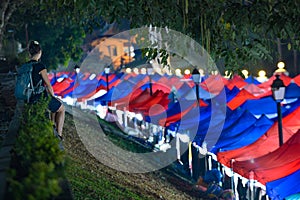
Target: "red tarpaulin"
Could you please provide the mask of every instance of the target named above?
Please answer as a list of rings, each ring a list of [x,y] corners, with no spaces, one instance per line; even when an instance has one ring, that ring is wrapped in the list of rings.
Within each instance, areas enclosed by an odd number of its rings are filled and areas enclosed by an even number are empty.
[[[234,171],[245,177],[249,177],[249,172],[254,171],[254,178],[263,184],[286,176],[300,169],[300,153],[299,155],[300,147],[300,130],[284,144],[279,148],[273,152],[263,156],[257,158],[244,161],[237,161],[233,163],[233,167]]]
[[[173,86],[177,89],[181,87],[183,83],[181,80],[176,77],[168,78],[164,76],[162,77],[158,80],[154,82],[152,87],[159,89],[165,92],[166,93],[170,93],[171,90]]]
[[[105,86],[101,85],[94,90],[88,94],[84,96],[77,99],[78,102],[81,102],[90,98],[94,95],[101,90],[106,90],[107,88]]]
[[[226,85],[228,81],[228,80],[224,78],[220,75],[210,75],[206,80],[201,83],[201,87],[207,91],[213,94],[218,94],[224,89],[224,85]]]
[[[170,94],[166,93],[163,93],[162,91],[158,91],[150,97],[146,102],[142,103],[134,104],[130,103],[129,107],[130,111],[132,108],[132,111],[139,111],[143,113],[143,115],[149,115],[149,111],[151,108],[151,114],[153,115],[157,115],[167,110],[169,102],[168,95]]]
[[[151,111],[152,114],[158,114],[166,110],[169,102],[168,97],[169,94],[164,92],[160,90],[157,90],[151,97],[149,89],[147,89],[137,94],[139,95],[133,95],[129,97],[125,97],[129,100],[123,101],[124,103],[119,102],[117,105],[118,109],[120,109],[126,107],[127,110],[138,113],[139,112],[143,113],[143,115],[148,115],[149,111],[149,110],[152,106],[157,105],[156,108],[158,108],[154,111]],[[115,103],[117,102],[112,102]]]
[[[129,79],[137,76],[139,76],[137,74],[133,73],[128,73],[130,74],[126,74],[121,78],[124,80],[131,80]]]
[[[157,104],[153,105],[152,105],[146,110],[145,110],[144,114],[147,116],[154,115],[158,115],[162,113],[162,112],[166,112],[168,108],[168,105],[170,100],[166,97],[165,98],[163,97]]]
[[[165,93],[170,93],[171,89],[172,88],[167,85],[163,83],[159,82],[154,82],[156,83],[152,83],[152,91],[153,93],[157,91],[163,91]]]
[[[48,73],[48,78],[50,81],[51,82],[54,77],[55,79],[55,77],[54,73]]]
[[[230,167],[230,163],[231,159],[235,159],[237,161],[249,160],[255,158],[262,156],[275,150],[279,147],[278,126],[277,121],[262,137],[255,142],[248,146],[233,150],[230,151],[220,152],[217,155],[219,161],[226,166]],[[283,127],[283,138],[285,142],[294,134],[300,129],[300,107],[294,111],[285,117],[284,117],[282,121]]]
[[[114,74],[112,73],[108,75],[108,81],[109,83],[116,78],[116,74]],[[97,76],[98,81],[99,80],[102,80],[106,82],[106,74],[102,73],[102,74]]]
[[[233,78],[228,80],[226,84],[227,88],[230,90],[231,90],[235,87],[239,88],[240,89],[244,87],[244,86],[248,84],[249,83],[245,82],[243,78],[237,75],[234,75]]]
[[[170,116],[165,119],[166,118],[159,120],[159,125],[162,126],[168,126],[172,123],[174,123],[178,121],[184,117],[190,110],[197,106],[198,106],[196,101],[194,104],[193,104],[187,109],[182,112],[179,113],[175,115]]]
[[[236,95],[236,96],[227,103],[227,106],[232,110],[234,110],[244,103],[245,103],[246,100],[251,99],[259,99],[259,97],[254,96],[254,95],[243,89]]]
[[[60,96],[61,93],[70,87],[70,85],[75,81],[69,78],[65,78],[60,82],[56,82],[52,87],[55,92],[55,94]]]
[[[146,90],[145,90],[139,95],[133,98],[130,98],[129,103],[129,110],[132,111],[139,107],[140,106],[141,106],[149,101],[151,101],[151,100],[156,98],[157,97],[158,97],[163,94],[161,91],[156,91],[151,97],[150,92],[147,88]]]
[[[168,84],[172,87],[173,86],[177,89],[178,89],[185,83],[179,80],[181,79],[175,76],[173,76],[169,79],[168,80]]]
[[[276,77],[273,74],[273,76],[269,78],[269,80],[265,82],[258,85],[258,87],[263,88],[270,88],[272,84]],[[281,73],[280,78],[283,82],[285,86],[288,86],[290,83],[292,79],[292,78],[283,74],[282,75]]]
[[[272,94],[271,87],[267,88],[261,88],[256,85],[251,83],[252,84],[248,84],[243,87],[244,90],[248,91],[248,92],[256,97],[263,98],[261,97],[271,96]]]
[[[297,76],[293,78],[293,80],[299,87],[300,85],[300,74],[298,75]]]
[[[144,91],[139,88],[138,89],[134,89],[132,90],[133,92],[126,96],[122,98],[111,102],[111,105],[114,105],[118,108],[116,109],[122,110],[125,108],[123,107],[128,107],[128,106],[130,102],[130,100],[134,99],[138,96]]]
[[[95,89],[95,90],[86,95],[82,97],[77,99],[78,102],[82,102],[81,101],[91,98],[94,95],[101,90],[107,90],[107,87],[105,83],[105,85],[101,84],[96,88]],[[114,82],[110,83],[109,84],[109,88],[115,87],[120,83],[120,79],[115,80]]]

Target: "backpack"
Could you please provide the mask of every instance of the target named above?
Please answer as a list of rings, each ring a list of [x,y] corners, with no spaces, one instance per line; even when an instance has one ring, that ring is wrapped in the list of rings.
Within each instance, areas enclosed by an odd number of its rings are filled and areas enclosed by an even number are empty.
[[[207,193],[209,197],[213,198],[216,197],[214,198],[219,198],[221,195],[223,191],[223,189],[218,185],[214,183],[210,183],[208,186],[206,193]]]
[[[17,100],[23,100],[27,102],[28,103],[30,99],[30,97],[34,94],[39,94],[43,92],[45,88],[42,84],[42,80],[40,80],[38,84],[34,87],[33,85],[32,76],[33,64],[31,61],[30,63],[26,63],[17,68],[17,75],[15,89],[15,96]]]

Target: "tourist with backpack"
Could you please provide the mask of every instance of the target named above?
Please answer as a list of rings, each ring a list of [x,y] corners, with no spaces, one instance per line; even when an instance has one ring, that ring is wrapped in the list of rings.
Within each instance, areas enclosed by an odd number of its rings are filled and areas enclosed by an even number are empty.
[[[205,193],[209,199],[214,200],[235,200],[235,196],[232,190],[230,189],[223,190],[223,188],[218,184],[221,183],[222,178],[222,174],[221,173],[218,169],[214,168],[215,169],[207,170],[203,178],[200,176],[195,186],[195,188]]]
[[[30,61],[25,63],[17,69],[17,79],[15,91],[15,95],[18,100],[23,100],[27,103],[31,104],[35,103],[39,101],[44,97],[50,97],[48,108],[51,112],[51,119],[54,123],[56,131],[58,135],[57,135],[62,141],[62,132],[64,123],[65,115],[65,110],[64,106],[61,101],[54,96],[54,92],[47,74],[47,70],[45,65],[40,62],[42,51],[40,44],[36,41],[30,41],[29,47]]]

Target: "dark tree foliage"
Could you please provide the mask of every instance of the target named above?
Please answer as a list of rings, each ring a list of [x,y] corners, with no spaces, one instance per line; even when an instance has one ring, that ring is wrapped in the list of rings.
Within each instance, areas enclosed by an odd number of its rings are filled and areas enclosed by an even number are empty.
[[[10,18],[11,25],[20,31],[24,31],[25,24],[28,24],[31,36],[36,36],[37,26],[42,26],[46,28],[40,35],[40,40],[49,45],[49,51],[57,51],[48,55],[56,60],[51,63],[48,58],[44,58],[50,64],[59,63],[79,56],[80,43],[85,33],[101,27],[102,21],[98,20],[100,16],[109,23],[116,22],[121,19],[129,19],[132,28],[138,28],[147,25],[166,27],[178,31],[191,37],[202,45],[216,61],[221,61],[229,71],[235,72],[248,65],[252,66],[263,61],[276,62],[281,58],[277,47],[278,42],[284,42],[288,50],[298,51],[300,47],[300,39],[298,35],[300,31],[300,24],[299,1],[295,0],[286,1],[282,0],[171,0],[164,1],[156,0],[120,0],[116,1],[98,0],[30,0],[23,2],[23,6],[18,8]],[[13,4],[18,5],[12,0],[3,0]]]

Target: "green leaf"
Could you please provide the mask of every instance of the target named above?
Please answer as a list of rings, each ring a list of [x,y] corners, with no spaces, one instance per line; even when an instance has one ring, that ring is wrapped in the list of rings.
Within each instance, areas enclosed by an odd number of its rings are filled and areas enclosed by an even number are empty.
[[[291,51],[292,46],[291,43],[288,43],[287,47],[289,51],[290,49]]]

